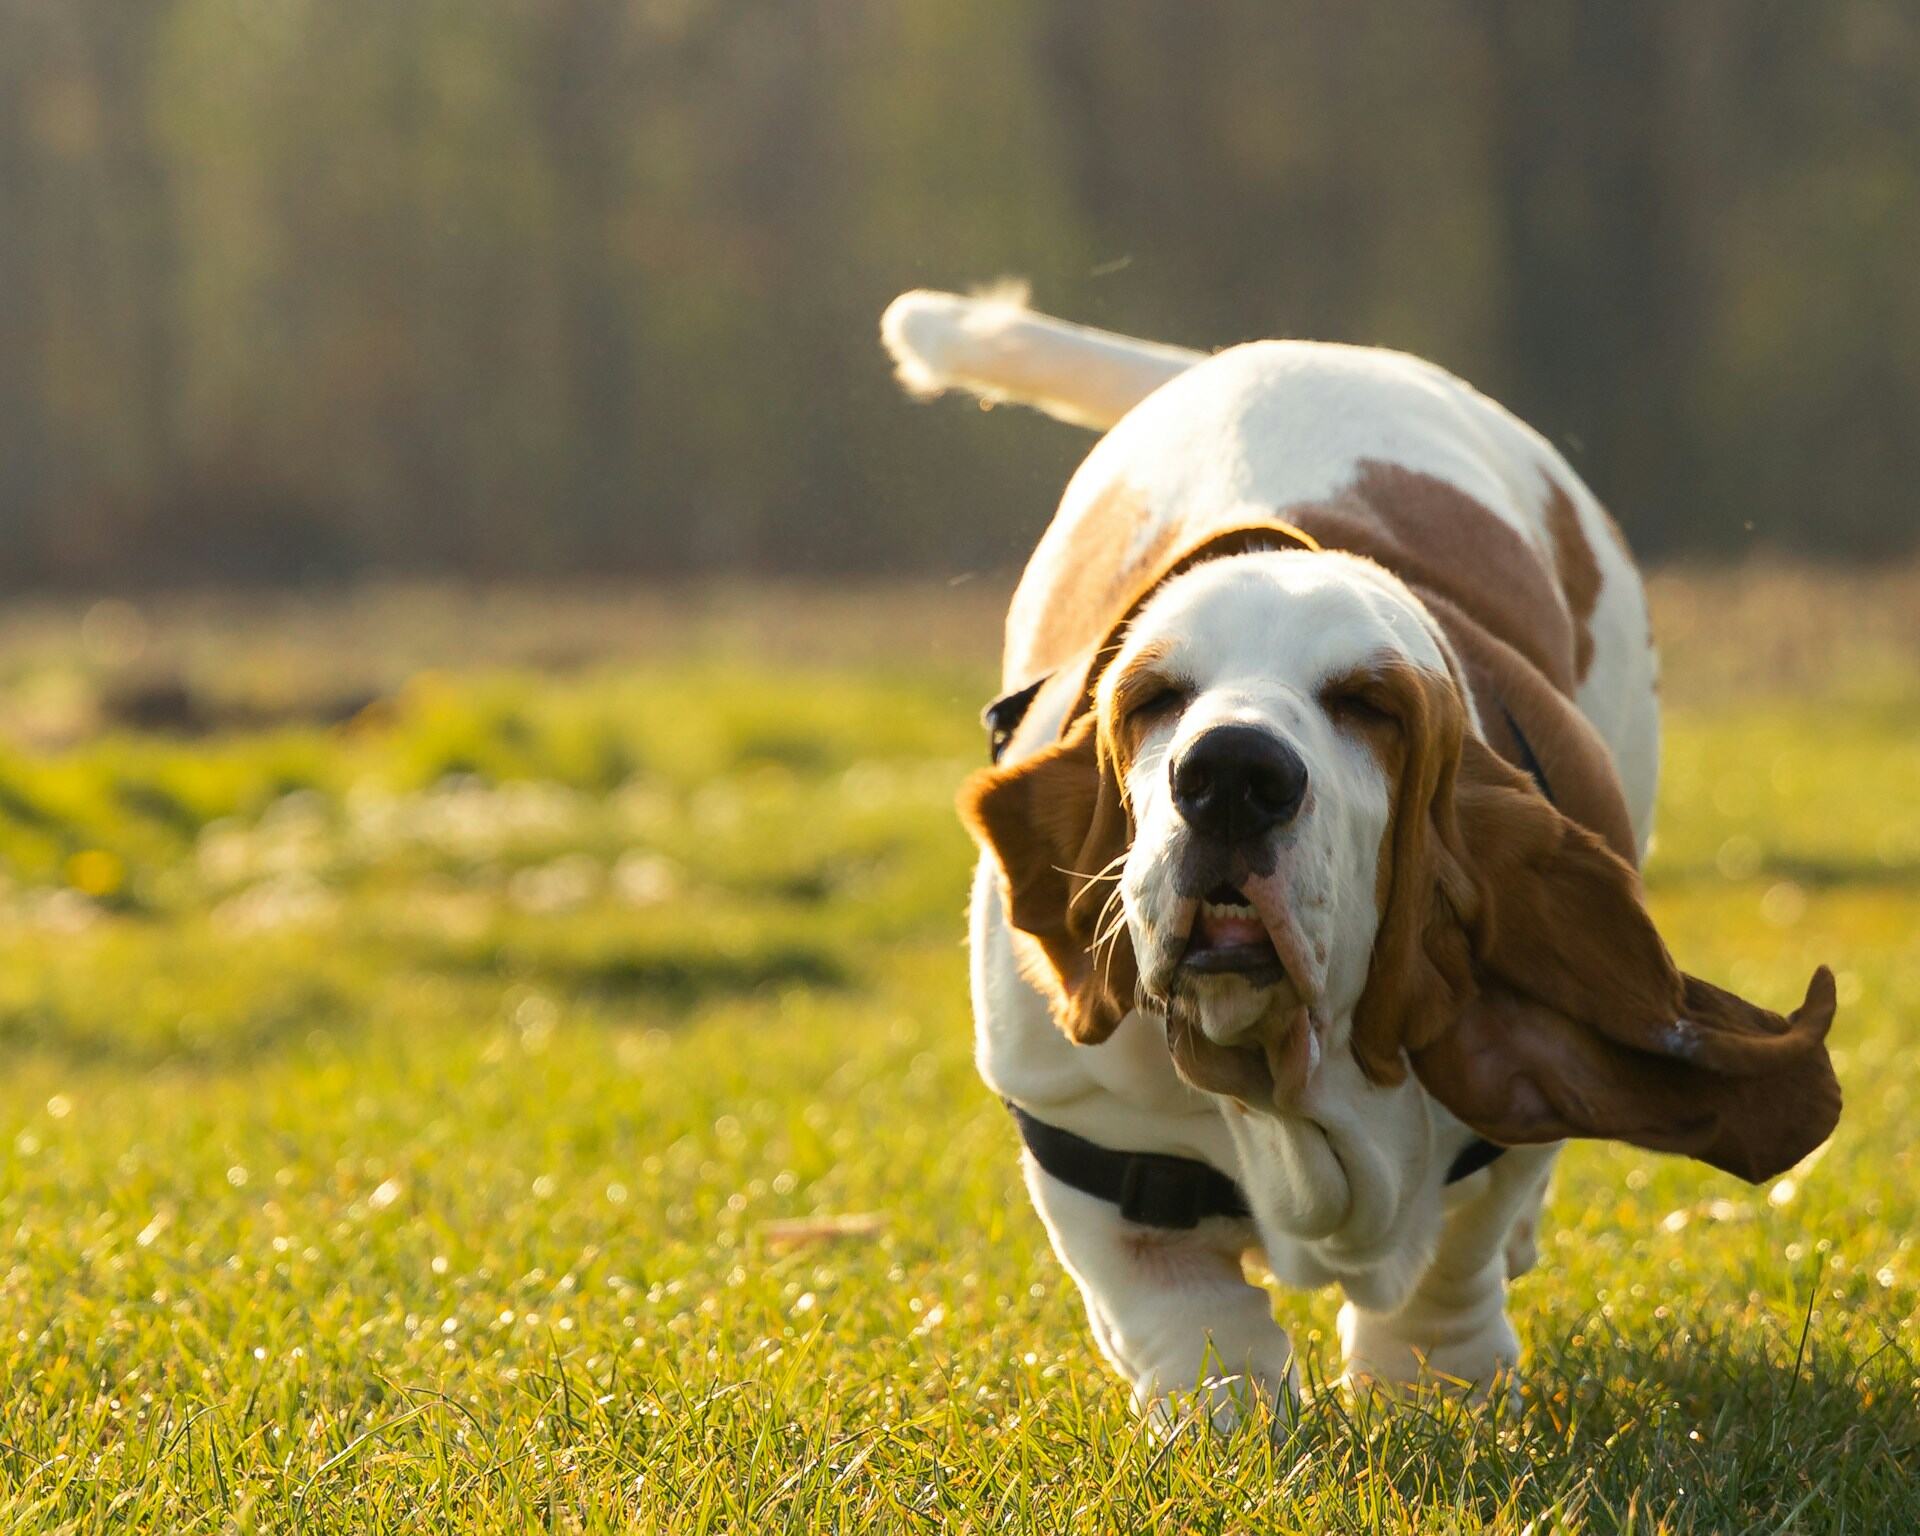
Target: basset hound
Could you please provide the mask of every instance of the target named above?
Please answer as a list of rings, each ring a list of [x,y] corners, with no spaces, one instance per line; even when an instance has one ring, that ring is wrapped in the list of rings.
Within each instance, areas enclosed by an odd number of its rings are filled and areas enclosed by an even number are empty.
[[[881,330],[909,389],[1016,400],[1104,432],[1073,477],[1011,600],[994,763],[966,783],[960,809],[981,850],[970,914],[979,1073],[1015,1113],[1030,1196],[1082,1296],[1097,1344],[1157,1424],[1197,1410],[1222,1426],[1298,1391],[1292,1345],[1241,1263],[1250,1248],[1288,1285],[1339,1285],[1345,1381],[1381,1389],[1428,1381],[1484,1392],[1518,1364],[1507,1282],[1533,1264],[1536,1217],[1561,1141],[1588,1136],[1689,1155],[1751,1181],[1776,1175],[1827,1138],[1841,1103],[1825,1043],[1836,996],[1825,967],[1787,1018],[1679,970],[1647,914],[1637,868],[1651,833],[1660,731],[1645,592],[1619,530],[1560,454],[1534,430],[1438,366],[1392,351],[1296,341],[1257,341],[1209,356],[1051,321],[1012,297],[917,293],[895,300]]]

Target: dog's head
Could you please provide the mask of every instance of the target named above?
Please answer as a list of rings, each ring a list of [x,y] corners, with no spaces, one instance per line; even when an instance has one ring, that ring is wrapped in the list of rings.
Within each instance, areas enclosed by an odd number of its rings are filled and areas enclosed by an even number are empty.
[[[1830,975],[1818,971],[1801,1010],[1787,1021],[1678,972],[1645,909],[1637,872],[1479,741],[1446,646],[1419,601],[1383,569],[1349,556],[1272,548],[1271,529],[1223,532],[1169,563],[1096,653],[1085,708],[1056,743],[1016,764],[979,773],[962,793],[962,815],[1003,871],[1010,917],[1062,1028],[1079,1043],[1100,1042],[1136,1004],[1163,1015],[1176,1066],[1194,1084],[1265,1112],[1296,1105],[1325,1052],[1349,1048],[1374,1082],[1401,1081],[1410,1063],[1429,1091],[1480,1133],[1507,1144],[1599,1135],[1692,1154],[1749,1178],[1766,1177],[1825,1138],[1839,1109],[1823,1041],[1834,1008]]]

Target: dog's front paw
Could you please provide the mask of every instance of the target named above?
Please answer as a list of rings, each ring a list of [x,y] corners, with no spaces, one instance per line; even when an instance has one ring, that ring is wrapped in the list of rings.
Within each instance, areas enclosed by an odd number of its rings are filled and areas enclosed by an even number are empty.
[[[1427,1386],[1454,1393],[1475,1401],[1487,1401],[1499,1390],[1513,1397],[1520,1350],[1518,1339],[1503,1309],[1472,1319],[1449,1320],[1453,1326],[1438,1325],[1430,1318],[1423,1327],[1410,1326],[1407,1319],[1367,1312],[1348,1302],[1341,1309],[1336,1323],[1345,1366],[1341,1385],[1354,1392],[1394,1394]]]
[[[1224,1436],[1231,1435],[1250,1419],[1267,1423],[1277,1431],[1290,1417],[1297,1403],[1292,1379],[1282,1379],[1277,1385],[1253,1375],[1210,1376],[1188,1390],[1151,1392],[1135,1389],[1135,1402],[1156,1439],[1166,1440],[1189,1428],[1204,1425]]]
[[[1203,1424],[1224,1435],[1230,1435],[1251,1417],[1277,1426],[1289,1421],[1298,1403],[1298,1379],[1290,1345],[1256,1351],[1243,1371],[1224,1370],[1216,1351],[1210,1348],[1203,1372],[1190,1374],[1185,1385],[1174,1384],[1180,1379],[1166,1372],[1153,1372],[1134,1380],[1133,1401],[1157,1438],[1169,1438],[1186,1427]]]

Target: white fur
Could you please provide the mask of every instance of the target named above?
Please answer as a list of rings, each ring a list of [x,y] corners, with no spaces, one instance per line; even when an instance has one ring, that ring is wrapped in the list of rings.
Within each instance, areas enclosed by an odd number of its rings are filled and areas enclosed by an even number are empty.
[[[1068,1044],[1018,967],[991,860],[977,871],[970,925],[978,1068],[989,1086],[1048,1121],[1110,1146],[1200,1157],[1238,1178],[1256,1214],[1253,1223],[1209,1222],[1192,1234],[1149,1233],[1028,1166],[1028,1185],[1060,1257],[1079,1285],[1100,1347],[1157,1418],[1179,1411],[1190,1388],[1215,1422],[1290,1391],[1293,1352],[1264,1301],[1224,1256],[1255,1245],[1285,1283],[1344,1287],[1339,1333],[1350,1378],[1404,1384],[1426,1373],[1485,1389],[1517,1364],[1518,1341],[1504,1311],[1507,1278],[1530,1264],[1537,1211],[1557,1148],[1516,1149],[1449,1189],[1443,1175],[1471,1134],[1411,1078],[1391,1089],[1367,1083],[1346,1044],[1374,933],[1373,871],[1388,795],[1374,760],[1315,701],[1319,681],[1385,650],[1434,666],[1444,643],[1416,598],[1391,576],[1352,556],[1272,553],[1205,566],[1165,586],[1139,615],[1111,678],[1147,640],[1165,642],[1194,687],[1186,712],[1147,735],[1129,777],[1137,828],[1122,887],[1143,976],[1167,965],[1173,898],[1164,875],[1180,832],[1165,791],[1167,755],[1205,724],[1242,718],[1283,734],[1303,755],[1313,788],[1275,876],[1312,952],[1321,1051],[1302,1092],[1285,1110],[1255,1111],[1188,1087],[1174,1073],[1160,1020],[1135,1012],[1098,1048]],[[1545,513],[1549,476],[1572,496],[1603,581],[1590,626],[1596,653],[1577,700],[1613,752],[1641,847],[1650,837],[1658,737],[1653,662],[1641,583],[1579,478],[1545,439],[1459,380],[1403,353],[1301,342],[1255,342],[1206,359],[1034,317],[1013,301],[907,294],[888,311],[888,344],[923,383],[1025,400],[1071,419],[1113,426],[1076,472],[1020,583],[1009,614],[1004,674],[1010,687],[1033,679],[1046,610],[1090,541],[1113,535],[1097,521],[1105,491],[1122,479],[1146,509],[1143,542],[1173,525],[1179,543],[1340,493],[1371,460],[1441,476],[1491,509],[1552,563]],[[1011,750],[1016,758],[1056,735],[1064,699],[1026,721]]]
[[[909,392],[923,398],[961,387],[989,401],[1015,400],[1078,426],[1106,429],[1146,394],[1203,358],[1201,353],[1132,339],[1038,315],[1026,308],[1024,288],[1008,285],[971,298],[922,290],[900,295],[887,308],[880,323],[883,343],[896,363],[897,376]]]

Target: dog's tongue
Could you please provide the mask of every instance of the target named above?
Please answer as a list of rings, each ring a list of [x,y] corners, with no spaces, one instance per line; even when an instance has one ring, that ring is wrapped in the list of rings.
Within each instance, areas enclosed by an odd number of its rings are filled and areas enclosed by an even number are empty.
[[[1192,947],[1203,949],[1214,949],[1266,943],[1269,937],[1264,926],[1249,909],[1245,915],[1210,912],[1204,906],[1196,916]]]

